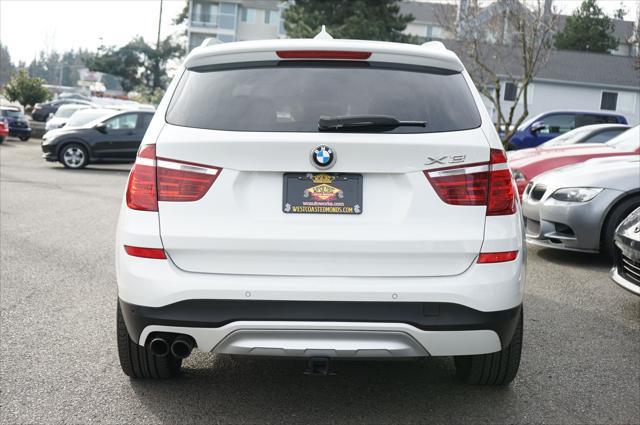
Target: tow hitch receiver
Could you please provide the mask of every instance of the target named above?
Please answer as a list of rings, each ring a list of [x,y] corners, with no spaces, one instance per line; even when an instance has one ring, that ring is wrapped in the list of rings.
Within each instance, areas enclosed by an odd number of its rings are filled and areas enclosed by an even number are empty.
[[[311,357],[308,362],[308,368],[304,372],[305,375],[320,376],[334,375],[336,374],[330,371],[330,359],[325,357]]]

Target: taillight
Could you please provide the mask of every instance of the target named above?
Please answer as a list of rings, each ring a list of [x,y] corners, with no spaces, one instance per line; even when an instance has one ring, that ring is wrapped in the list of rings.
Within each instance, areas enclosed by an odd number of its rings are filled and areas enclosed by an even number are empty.
[[[176,202],[185,201],[196,201],[202,198],[207,192],[216,179],[221,170],[220,168],[199,164],[191,163],[163,158],[157,158],[157,165],[158,191],[158,201],[172,201]]]
[[[287,59],[331,59],[354,60],[363,60],[367,59],[371,56],[372,52],[356,51],[337,51],[315,50],[287,50],[283,51],[276,51],[276,53],[280,58]]]
[[[496,149],[490,149],[490,162],[443,168],[431,171],[425,169],[424,173],[438,195],[444,202],[453,205],[479,206],[487,205],[487,215],[508,215],[516,212],[515,192],[510,171],[507,165],[506,156],[502,150]]]
[[[158,201],[178,202],[197,201],[205,195],[220,173],[222,168],[166,158],[156,158],[155,145],[144,145],[140,149],[135,163],[130,174],[126,197],[128,208],[145,211],[158,211]]]
[[[127,206],[131,209],[145,211],[158,211],[157,199],[156,182],[155,145],[145,145],[140,147],[136,160],[130,174],[126,195]]]

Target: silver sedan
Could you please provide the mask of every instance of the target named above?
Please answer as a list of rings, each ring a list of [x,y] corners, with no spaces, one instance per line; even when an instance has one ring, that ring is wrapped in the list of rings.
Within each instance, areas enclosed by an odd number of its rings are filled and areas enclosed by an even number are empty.
[[[528,184],[523,195],[523,212],[525,220],[527,243],[560,249],[594,253],[603,252],[611,257],[614,250],[613,235],[618,224],[632,211],[640,205],[640,156],[635,156],[613,157],[589,160],[583,163],[568,166],[541,174]]]

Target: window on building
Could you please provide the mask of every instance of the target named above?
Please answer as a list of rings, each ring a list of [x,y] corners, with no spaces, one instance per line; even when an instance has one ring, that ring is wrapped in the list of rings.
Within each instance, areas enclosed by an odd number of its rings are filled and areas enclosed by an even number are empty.
[[[242,7],[241,10],[241,18],[242,22],[249,23],[251,24],[255,22],[256,9]]]
[[[234,41],[234,37],[233,35],[223,34],[217,34],[216,38],[221,41],[225,43],[228,42],[232,42]]]
[[[603,92],[602,93],[600,109],[605,110],[616,110],[618,97],[618,92]]]
[[[430,40],[433,39],[437,39],[442,38],[442,28],[438,26],[434,25],[426,25],[425,30],[426,28],[426,39]]]
[[[276,25],[278,24],[280,19],[280,15],[279,11],[275,10],[265,10],[264,21],[265,24]]]
[[[219,21],[218,26],[223,29],[235,30],[236,28],[237,9],[237,5],[232,3],[220,3],[218,10],[219,17]]]
[[[517,84],[512,82],[506,82],[504,88],[504,95],[503,97],[505,101],[514,101],[516,100],[517,92]]]
[[[217,17],[218,7],[216,4],[208,3],[194,3],[192,9],[192,14],[191,19],[193,24],[196,25],[214,27],[217,25]]]
[[[189,39],[189,50],[191,50],[196,47],[200,46],[202,43],[208,36],[204,34],[192,33],[191,32]]]

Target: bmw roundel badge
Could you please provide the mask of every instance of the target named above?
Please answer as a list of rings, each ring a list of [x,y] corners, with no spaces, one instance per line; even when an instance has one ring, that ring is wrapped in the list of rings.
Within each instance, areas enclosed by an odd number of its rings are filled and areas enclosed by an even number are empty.
[[[326,169],[330,167],[335,163],[336,155],[332,148],[326,145],[320,145],[313,149],[311,156],[311,161],[313,165],[320,169]]]

